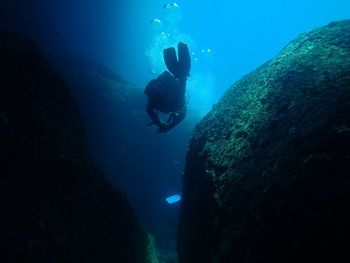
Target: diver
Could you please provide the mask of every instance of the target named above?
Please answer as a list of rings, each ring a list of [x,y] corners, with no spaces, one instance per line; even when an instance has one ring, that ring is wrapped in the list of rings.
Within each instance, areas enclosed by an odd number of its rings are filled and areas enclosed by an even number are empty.
[[[144,92],[148,98],[146,110],[152,121],[148,126],[157,125],[158,127],[157,133],[165,133],[167,132],[181,122],[186,117],[186,100],[185,96],[186,88],[186,82],[190,72],[191,64],[190,53],[187,45],[179,41],[178,46],[178,59],[177,57],[175,48],[171,47],[171,48],[164,49],[163,54],[165,63],[169,71],[165,71],[156,78],[150,81],[147,85]],[[158,114],[158,110],[169,115],[167,121],[163,123]]]

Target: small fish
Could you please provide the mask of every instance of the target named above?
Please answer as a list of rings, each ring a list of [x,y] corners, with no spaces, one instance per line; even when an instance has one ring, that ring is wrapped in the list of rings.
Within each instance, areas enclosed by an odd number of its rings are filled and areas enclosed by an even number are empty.
[[[152,75],[155,75],[156,73],[154,71],[150,70],[148,73]]]
[[[173,164],[180,165],[180,162],[178,161],[172,161]]]

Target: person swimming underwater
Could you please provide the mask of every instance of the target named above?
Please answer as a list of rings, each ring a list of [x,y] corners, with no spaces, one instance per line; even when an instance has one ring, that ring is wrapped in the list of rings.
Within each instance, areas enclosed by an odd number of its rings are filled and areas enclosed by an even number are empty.
[[[187,76],[188,78],[191,66],[190,52],[187,45],[179,41],[178,46],[178,60],[177,58],[175,48],[168,48],[163,51],[164,59],[166,65],[169,71],[165,71],[155,79],[151,80],[147,85],[144,92],[148,98],[146,110],[152,121],[148,126],[157,125],[158,127],[157,133],[165,133],[172,129],[184,119],[186,115],[186,104],[185,97]],[[159,118],[158,111],[169,114],[168,120],[164,122]]]

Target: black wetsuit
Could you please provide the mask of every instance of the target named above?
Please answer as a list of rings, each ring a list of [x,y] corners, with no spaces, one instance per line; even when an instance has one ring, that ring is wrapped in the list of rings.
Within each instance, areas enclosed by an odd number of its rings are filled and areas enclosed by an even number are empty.
[[[165,71],[155,79],[151,80],[145,88],[145,93],[148,97],[147,108],[146,110],[152,121],[150,125],[154,124],[159,127],[158,132],[166,132],[171,129],[184,119],[186,115],[186,105],[185,101],[186,83],[190,71],[191,65],[190,53],[187,45],[180,42],[178,44],[178,58],[174,47],[164,49],[164,60],[167,67],[170,72]],[[169,117],[166,123],[161,121],[157,113],[158,110],[164,113],[168,113]]]
[[[187,77],[177,78],[171,75],[168,71],[165,71],[155,79],[151,80],[146,87],[144,92],[148,97],[147,109],[146,110],[153,122],[158,126],[162,125],[158,115],[154,110],[158,110],[164,113],[170,113],[167,129],[171,129],[172,128],[185,118],[186,112],[185,94],[186,90],[186,83]]]

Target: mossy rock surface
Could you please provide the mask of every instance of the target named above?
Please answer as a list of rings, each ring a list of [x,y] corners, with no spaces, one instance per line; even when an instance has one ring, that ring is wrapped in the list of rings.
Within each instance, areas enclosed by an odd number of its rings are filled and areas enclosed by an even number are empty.
[[[75,262],[116,262],[153,263],[157,262],[152,239],[134,214],[124,194],[112,188],[98,168],[93,163],[87,148],[84,123],[77,106],[71,98],[62,76],[50,65],[38,46],[31,40],[13,33],[0,33],[0,212],[0,262],[54,263]]]
[[[350,220],[348,211],[350,196],[350,20],[335,22],[301,35],[287,45],[278,55],[232,85],[211,111],[196,127],[192,136],[187,154],[187,163],[183,179],[184,183],[179,232],[178,248],[180,263],[201,262],[221,263],[238,262],[336,262],[338,258],[350,256],[346,253],[346,244],[350,237]]]

